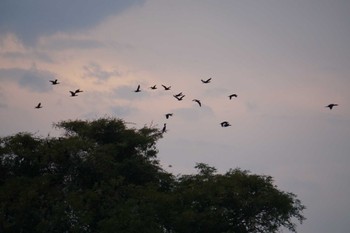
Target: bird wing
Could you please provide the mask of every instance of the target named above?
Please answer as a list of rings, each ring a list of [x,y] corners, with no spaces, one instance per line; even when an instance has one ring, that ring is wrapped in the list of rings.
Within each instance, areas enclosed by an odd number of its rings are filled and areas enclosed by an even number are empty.
[[[192,100],[196,102],[200,105],[198,106],[201,106],[201,104],[200,100],[196,99]]]

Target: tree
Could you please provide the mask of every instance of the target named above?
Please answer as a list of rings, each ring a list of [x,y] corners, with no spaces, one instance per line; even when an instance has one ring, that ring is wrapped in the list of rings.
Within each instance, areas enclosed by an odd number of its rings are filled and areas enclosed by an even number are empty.
[[[176,177],[161,168],[158,161],[156,143],[164,134],[158,129],[146,126],[140,129],[128,128],[123,120],[112,118],[103,118],[93,121],[65,121],[55,124],[56,129],[63,130],[62,137],[52,137],[42,138],[29,133],[19,133],[15,135],[0,138],[0,232],[148,232],[152,233],[211,232],[275,232],[281,227],[286,227],[295,232],[294,217],[301,222],[305,219],[301,214],[304,207],[294,194],[279,191],[273,184],[272,177],[253,175],[239,169],[231,170],[225,174],[216,174],[216,169],[205,164],[197,164],[200,173],[193,175],[183,175]]]
[[[193,175],[184,175],[179,178],[174,190],[175,197],[171,206],[176,207],[173,211],[173,222],[174,232],[238,232],[242,233],[249,232],[277,232],[280,227],[285,227],[294,232],[296,231],[296,226],[292,221],[292,217],[302,222],[304,218],[301,213],[305,207],[299,201],[294,194],[280,191],[274,186],[272,177],[266,176],[252,175],[247,171],[243,171],[239,169],[230,170],[225,174],[215,174],[216,169],[200,162],[196,167],[200,173]]]

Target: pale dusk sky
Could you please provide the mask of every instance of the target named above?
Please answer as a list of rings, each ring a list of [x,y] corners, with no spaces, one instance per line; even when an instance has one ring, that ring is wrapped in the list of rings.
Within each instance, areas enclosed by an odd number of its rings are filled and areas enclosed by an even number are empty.
[[[348,232],[350,215],[350,171],[348,167],[350,163],[350,46],[350,0],[291,0],[285,1],[221,0],[217,1],[201,0],[140,0],[124,1],[100,0],[53,1],[39,0],[1,0],[0,8],[0,137],[26,131],[40,136],[59,135],[52,123],[70,119],[95,119],[101,117],[120,117],[131,127],[139,128],[145,125],[161,128],[166,122],[168,130],[158,144],[160,162],[166,170],[175,174],[193,173],[196,162],[205,162],[222,172],[238,167],[255,173],[273,176],[276,184],[282,190],[295,193],[307,208],[304,213],[307,220],[297,228],[300,233]],[[69,91],[79,89],[85,91],[71,98]],[[186,96],[179,102],[172,96],[180,92]],[[219,126],[222,121],[229,121],[232,126],[225,128]],[[340,104],[331,110],[324,106],[331,103]],[[48,80],[58,79],[61,84],[53,86]],[[195,103],[192,99],[201,99],[202,107]],[[164,114],[172,112],[174,117],[166,119]],[[165,91],[161,84],[172,87],[170,91]],[[227,96],[234,93],[239,96],[230,100]],[[44,106],[40,109],[33,108],[40,102]],[[207,85],[200,81],[213,78]],[[139,84],[142,90],[138,93],[134,92]],[[149,89],[156,84],[157,90]]]

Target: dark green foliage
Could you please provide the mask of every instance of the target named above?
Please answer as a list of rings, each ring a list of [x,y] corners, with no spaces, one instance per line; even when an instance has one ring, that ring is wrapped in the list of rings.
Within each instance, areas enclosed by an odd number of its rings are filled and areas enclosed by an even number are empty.
[[[0,232],[125,232],[175,233],[188,232],[218,233],[231,232],[275,232],[282,226],[294,231],[296,225],[291,221],[295,218],[301,222],[305,218],[300,214],[304,208],[294,194],[279,191],[272,183],[272,177],[252,175],[247,172],[236,169],[223,174],[215,174],[216,169],[204,164],[198,164],[199,173],[194,175],[185,175],[176,177],[164,171],[158,164],[156,142],[163,136],[159,129],[146,127],[138,129],[127,128],[122,120],[109,118],[92,121],[65,121],[54,125],[64,131],[64,136],[59,138],[42,138],[26,133],[0,138]]]
[[[175,191],[176,197],[174,205],[177,209],[174,218],[176,228],[175,232],[264,232],[275,232],[282,226],[283,226],[294,232],[296,226],[291,221],[293,216],[301,222],[305,219],[300,213],[304,208],[293,194],[283,192],[276,189],[272,182],[272,178],[267,176],[250,175],[247,171],[242,171],[238,169],[232,170],[223,175],[215,174],[216,169],[205,164],[197,164],[196,168],[199,169],[199,173],[195,175],[188,175],[180,177]]]

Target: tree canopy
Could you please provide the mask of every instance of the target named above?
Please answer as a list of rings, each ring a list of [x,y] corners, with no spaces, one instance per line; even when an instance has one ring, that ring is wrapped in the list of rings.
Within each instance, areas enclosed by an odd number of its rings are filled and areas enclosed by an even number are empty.
[[[70,232],[181,233],[214,233],[275,232],[284,227],[296,233],[296,221],[303,222],[304,218],[302,212],[305,208],[294,194],[278,190],[274,184],[272,177],[257,175],[238,169],[230,170],[224,174],[218,174],[215,168],[203,163],[197,163],[198,174],[176,176],[163,170],[157,159],[156,143],[163,136],[163,132],[156,128],[146,126],[140,129],[128,128],[123,120],[112,118],[103,118],[91,121],[76,120],[59,122],[54,126],[63,131],[62,137],[39,137],[29,133],[22,133],[0,138],[0,232],[60,232]]]

